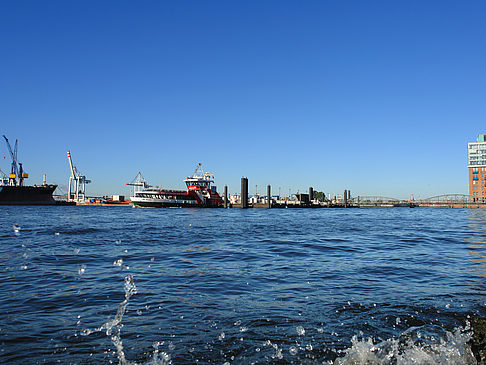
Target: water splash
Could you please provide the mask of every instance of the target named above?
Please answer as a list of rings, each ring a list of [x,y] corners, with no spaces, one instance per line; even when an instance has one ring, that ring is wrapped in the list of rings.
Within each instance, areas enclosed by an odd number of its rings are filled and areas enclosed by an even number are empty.
[[[305,330],[303,326],[297,326],[296,329],[297,334],[300,336],[304,336],[305,334]]]
[[[273,359],[277,359],[282,360],[283,358],[282,349],[278,347],[279,346],[275,343],[273,343],[269,340],[267,340],[263,343],[263,347],[264,347],[268,346],[273,348],[275,350],[275,354],[271,355],[272,360]],[[260,350],[256,351],[259,352],[259,351]]]
[[[124,279],[125,294],[125,298],[119,305],[115,318],[105,323],[100,327],[92,329],[86,329],[81,332],[82,335],[87,336],[93,333],[100,332],[106,330],[106,335],[109,336],[116,349],[119,362],[122,365],[135,365],[136,362],[127,361],[123,348],[123,344],[121,336],[121,330],[123,326],[122,321],[124,315],[130,298],[137,293],[137,288],[134,282],[132,274],[128,274]],[[162,365],[171,364],[170,356],[164,352],[160,352],[158,348],[159,344],[158,342],[153,345],[154,349],[153,358],[146,364]]]
[[[13,231],[15,235],[19,235],[20,233],[21,228],[18,224],[14,224],[12,228],[13,228]]]
[[[352,339],[352,346],[346,350],[346,355],[342,358],[336,359],[335,363],[340,365],[363,364],[396,364],[400,365],[425,364],[477,364],[476,360],[468,344],[472,334],[468,327],[464,328],[457,328],[453,333],[446,330],[439,326],[433,325],[426,325],[421,327],[413,327],[404,332],[396,339],[391,339],[375,344],[371,338],[361,339],[354,335]]]

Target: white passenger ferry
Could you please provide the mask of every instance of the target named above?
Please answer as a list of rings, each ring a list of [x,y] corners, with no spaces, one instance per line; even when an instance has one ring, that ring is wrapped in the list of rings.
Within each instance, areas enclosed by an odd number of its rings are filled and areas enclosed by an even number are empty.
[[[187,187],[187,191],[181,190],[168,190],[154,187],[147,184],[139,172],[135,182],[126,184],[134,187],[134,194],[130,199],[134,207],[149,207],[153,208],[172,207],[222,207],[222,200],[216,190],[216,186],[212,186],[213,181],[212,177],[208,172],[204,172],[200,163],[199,163],[192,176],[184,178],[184,181]]]

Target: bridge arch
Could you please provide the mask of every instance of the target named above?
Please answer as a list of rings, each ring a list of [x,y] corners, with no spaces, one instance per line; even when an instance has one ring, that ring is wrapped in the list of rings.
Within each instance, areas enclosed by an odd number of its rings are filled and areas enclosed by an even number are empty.
[[[457,203],[461,204],[464,203],[486,203],[486,197],[480,197],[464,194],[443,194],[435,196],[423,199],[417,201],[419,202],[428,203],[446,203],[450,204]]]

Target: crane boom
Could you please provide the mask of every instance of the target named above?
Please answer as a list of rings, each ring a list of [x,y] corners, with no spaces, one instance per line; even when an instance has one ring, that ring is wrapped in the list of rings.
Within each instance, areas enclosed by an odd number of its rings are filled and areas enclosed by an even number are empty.
[[[71,155],[68,149],[67,154],[71,175],[69,178],[68,193],[68,200],[72,201],[83,202],[86,200],[86,184],[90,183],[92,182],[85,177],[87,176],[82,175],[75,165],[73,165]]]
[[[71,154],[70,156],[70,152],[68,149],[67,154],[69,163],[71,171],[71,176],[73,179],[77,176],[76,175],[75,169],[72,163]]]
[[[7,142],[8,152],[10,152],[10,157],[12,160],[12,168],[10,173],[9,180],[10,185],[17,185],[17,178],[19,175],[19,169],[17,163],[17,154],[18,140],[15,140],[15,145],[14,150],[12,150],[12,146],[10,146],[10,142],[8,140],[7,136],[3,135],[3,138],[5,138],[5,142]]]
[[[16,176],[18,175],[17,156],[17,152],[18,140],[16,140],[15,146],[13,151],[8,139],[4,134],[3,136],[4,138],[8,147],[9,152],[12,160],[11,174],[15,174]]]

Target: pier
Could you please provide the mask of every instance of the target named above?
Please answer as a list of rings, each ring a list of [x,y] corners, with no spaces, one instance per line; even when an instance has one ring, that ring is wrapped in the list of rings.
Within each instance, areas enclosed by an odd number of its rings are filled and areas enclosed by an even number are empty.
[[[271,186],[267,185],[267,193],[264,197],[256,194],[253,196],[248,196],[248,178],[241,178],[241,194],[228,197],[227,186],[225,186],[224,203],[224,208],[260,208],[264,209],[277,208],[353,208],[376,207],[407,207],[411,208],[422,207],[472,208],[470,209],[486,208],[486,198],[479,198],[475,196],[463,194],[444,194],[422,199],[402,199],[379,196],[362,196],[352,197],[350,189],[345,189],[342,195],[331,197],[324,196],[317,200],[314,195],[314,188],[310,186],[308,194],[303,193],[291,194],[287,197],[271,196]]]

